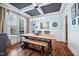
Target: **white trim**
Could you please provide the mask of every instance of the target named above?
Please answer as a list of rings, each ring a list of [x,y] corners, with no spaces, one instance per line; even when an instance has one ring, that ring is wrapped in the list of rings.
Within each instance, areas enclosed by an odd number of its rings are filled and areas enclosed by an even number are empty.
[[[44,15],[44,13],[40,7],[40,5],[39,7],[37,3],[33,3],[34,6],[38,6],[37,10],[38,10],[41,15]]]
[[[61,13],[57,12],[52,12],[54,13],[43,14],[45,15],[33,16],[33,18],[35,18],[45,16],[49,16],[53,15],[51,16],[56,15]]]
[[[49,4],[51,3],[44,3],[37,6],[41,7]]]
[[[40,4],[36,3],[33,3],[33,4],[27,7],[25,7],[21,9],[20,8],[21,12],[23,12],[34,9],[35,6],[39,6],[40,7],[36,9],[42,14],[40,15],[45,15],[42,9],[41,8],[41,7],[49,4],[51,3],[44,3]]]
[[[21,10],[20,8],[21,12],[23,12],[34,9],[34,7],[35,6],[31,5],[30,6],[22,8]]]
[[[25,7],[21,9],[20,8],[21,12],[23,12],[34,9],[35,6],[39,6],[40,7],[43,6],[50,4],[50,3],[39,4],[39,5],[37,4],[39,3],[33,3],[33,4],[27,7]]]
[[[22,13],[20,10],[13,6],[8,3],[1,3],[0,6],[1,6],[9,10],[17,13],[27,18],[31,18],[31,16],[25,13]]]
[[[42,15],[37,16],[33,16],[33,18],[41,17],[44,16],[48,16],[55,15],[63,13],[63,12],[65,8],[68,4],[67,3],[63,3],[61,7],[60,11],[49,13]]]
[[[65,9],[68,4],[69,3],[63,3],[61,7],[60,12],[63,13]]]
[[[68,47],[75,56],[79,56],[79,52],[78,54],[77,52],[72,46],[68,44]]]
[[[39,14],[44,15],[44,13],[40,7],[36,9],[41,13]]]
[[[62,5],[60,11],[50,13],[44,14],[44,13],[41,8],[41,6],[44,6],[49,4],[51,3],[45,3],[37,4],[39,3],[34,3],[31,5],[27,7],[21,8],[23,9],[18,9],[10,4],[8,3],[1,3],[0,5],[7,9],[17,13],[24,16],[25,17],[29,19],[39,17],[44,16],[48,16],[58,14],[63,13],[63,12],[65,9],[68,3],[62,3]],[[34,9],[35,5],[36,7],[38,4],[39,8],[36,9],[41,13],[41,15],[35,16],[33,16],[33,17],[29,15],[26,13],[23,12]]]

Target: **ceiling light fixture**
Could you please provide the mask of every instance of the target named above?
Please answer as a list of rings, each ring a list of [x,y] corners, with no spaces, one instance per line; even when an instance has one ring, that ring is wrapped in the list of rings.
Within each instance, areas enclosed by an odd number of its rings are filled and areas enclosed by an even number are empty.
[[[39,7],[37,6],[35,6],[35,9]]]

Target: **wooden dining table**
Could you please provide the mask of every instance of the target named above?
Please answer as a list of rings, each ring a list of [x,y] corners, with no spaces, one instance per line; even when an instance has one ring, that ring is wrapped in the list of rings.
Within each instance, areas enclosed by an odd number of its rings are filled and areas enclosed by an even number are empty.
[[[51,48],[52,44],[52,42],[51,44],[52,40],[53,40],[57,39],[52,35],[51,35],[39,34],[41,35],[30,33],[26,33],[28,34],[21,34],[21,37],[29,38],[30,36],[30,39],[39,41],[48,43],[48,51],[51,51],[52,50],[52,46]],[[21,38],[21,40],[22,40],[22,39]]]
[[[52,40],[56,39],[56,37],[52,35],[48,35],[42,34],[39,35],[31,33],[26,33],[28,34],[21,34],[21,36],[27,36],[34,37],[47,39]]]

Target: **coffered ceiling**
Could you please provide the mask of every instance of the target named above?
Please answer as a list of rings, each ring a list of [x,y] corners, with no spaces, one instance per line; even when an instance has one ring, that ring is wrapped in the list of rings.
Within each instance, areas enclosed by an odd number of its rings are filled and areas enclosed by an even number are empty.
[[[22,13],[27,15],[27,17],[36,17],[46,15],[54,14],[55,13],[59,13],[61,10],[61,13],[63,9],[64,11],[66,4],[64,3],[2,3],[5,5],[5,9],[7,7],[9,9],[14,10],[12,11],[16,11],[21,14],[22,14]]]

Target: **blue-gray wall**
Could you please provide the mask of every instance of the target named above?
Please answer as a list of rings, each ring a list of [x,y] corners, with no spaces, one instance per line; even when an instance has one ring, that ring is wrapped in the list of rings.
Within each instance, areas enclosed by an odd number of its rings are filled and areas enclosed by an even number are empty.
[[[35,32],[40,31],[42,31],[44,35],[44,31],[50,31],[50,34],[54,34],[56,36],[57,40],[62,41],[63,41],[63,19],[62,14],[58,14],[58,15],[47,16],[36,18],[31,19],[34,21],[31,21],[31,27],[33,32],[34,29]],[[49,29],[40,29],[40,23],[45,21],[48,21],[49,23]],[[53,22],[57,22],[58,23],[58,27],[56,27],[56,28],[52,26],[52,24]],[[37,26],[39,27],[37,28],[36,28],[32,25],[35,24]]]
[[[67,14],[68,18],[67,21],[68,19],[68,46],[70,50],[71,50],[74,55],[78,55],[79,57],[79,29],[78,20],[79,16],[75,17],[76,23],[75,25],[72,25],[72,21],[73,19],[71,17],[71,9],[74,3],[72,3],[68,4],[68,5],[65,9],[63,13],[63,20]],[[65,40],[65,36],[64,34],[64,38]],[[65,23],[65,22],[64,21],[64,23]],[[64,26],[65,28],[65,25]]]

